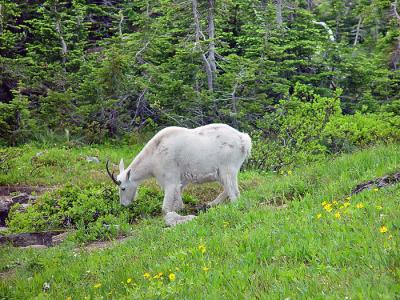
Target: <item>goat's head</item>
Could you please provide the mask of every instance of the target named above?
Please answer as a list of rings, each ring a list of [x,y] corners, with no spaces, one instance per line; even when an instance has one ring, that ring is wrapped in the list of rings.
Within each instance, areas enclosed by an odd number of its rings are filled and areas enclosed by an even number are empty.
[[[120,174],[115,178],[114,174],[109,171],[108,165],[109,161],[107,159],[106,168],[108,174],[115,184],[119,186],[120,203],[124,206],[129,206],[135,197],[137,189],[137,183],[133,179],[132,169],[125,170],[124,165],[123,159],[121,159],[119,166]]]

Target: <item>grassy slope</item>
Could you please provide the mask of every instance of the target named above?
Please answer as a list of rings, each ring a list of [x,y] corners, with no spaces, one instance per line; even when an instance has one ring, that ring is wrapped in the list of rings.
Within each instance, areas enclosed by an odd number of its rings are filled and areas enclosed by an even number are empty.
[[[268,175],[258,180],[259,185],[251,188],[249,184],[237,203],[220,206],[201,215],[195,221],[169,229],[164,228],[161,218],[145,220],[135,227],[133,237],[112,248],[90,252],[74,249],[74,245],[67,244],[46,250],[0,248],[0,270],[9,272],[0,279],[0,297],[22,299],[35,297],[57,299],[65,298],[80,299],[86,296],[92,299],[101,297],[110,298],[205,298],[213,299],[230,298],[348,298],[392,299],[400,296],[400,209],[400,185],[375,191],[366,191],[352,198],[347,209],[338,208],[344,197],[357,183],[400,169],[400,145],[376,148],[339,158],[327,163],[297,169],[289,176]],[[339,204],[329,213],[323,210],[320,202],[337,200]],[[153,276],[159,272],[163,272],[163,279],[147,279],[142,276],[148,272]],[[243,182],[249,182],[257,175],[245,172],[241,177]],[[278,203],[287,202],[289,206],[280,209],[267,203]],[[41,291],[45,282],[51,283],[48,292]],[[174,272],[177,280],[171,281],[165,277]],[[380,229],[384,224],[389,231],[381,234]],[[200,252],[199,245],[204,245],[205,253]],[[339,211],[341,215],[339,219],[333,215]],[[363,209],[355,206],[360,203],[364,204]],[[315,218],[321,212],[322,218]]]
[[[8,172],[0,172],[0,184],[22,184],[45,185],[57,185],[69,182],[76,184],[86,181],[96,182],[109,180],[105,172],[105,163],[108,158],[113,164],[118,164],[120,159],[124,157],[125,165],[128,165],[139,151],[141,147],[140,145],[134,147],[130,146],[113,146],[109,145],[93,146],[87,146],[76,148],[72,148],[60,146],[53,146],[46,149],[32,145],[26,145],[20,148],[9,148],[9,152],[13,152],[16,154],[12,160],[12,171]],[[87,162],[86,159],[89,156],[99,157],[100,163]],[[36,153],[41,153],[41,156],[36,157]]]

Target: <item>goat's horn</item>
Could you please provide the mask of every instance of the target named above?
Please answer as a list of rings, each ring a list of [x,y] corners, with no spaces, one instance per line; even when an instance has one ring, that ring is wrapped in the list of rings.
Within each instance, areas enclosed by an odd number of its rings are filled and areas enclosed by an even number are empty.
[[[121,183],[115,179],[114,174],[115,173],[111,173],[109,170],[109,160],[107,160],[106,165],[106,169],[108,174],[112,180],[116,185],[120,185]]]

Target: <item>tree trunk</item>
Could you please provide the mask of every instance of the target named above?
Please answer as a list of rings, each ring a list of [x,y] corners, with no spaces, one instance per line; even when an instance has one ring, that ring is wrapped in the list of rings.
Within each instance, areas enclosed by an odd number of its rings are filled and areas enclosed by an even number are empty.
[[[124,20],[124,16],[122,10],[121,11],[120,9],[119,14],[120,19],[118,25],[119,36],[122,37],[123,33],[122,32],[122,25]]]
[[[314,8],[314,4],[313,0],[307,0],[307,7],[309,11],[310,9],[310,11]]]
[[[216,72],[215,51],[215,32],[214,17],[215,1],[213,0],[209,0],[208,17],[208,31],[209,43],[208,60],[211,68],[213,79],[214,81],[216,77]]]
[[[238,127],[237,114],[237,105],[236,92],[238,87],[238,83],[235,83],[232,94],[231,93],[232,105],[232,111],[234,115],[233,120],[233,124],[234,128],[239,129]]]
[[[201,47],[200,42],[200,37],[202,34],[200,26],[200,22],[197,9],[197,0],[192,0],[192,6],[193,16],[195,24],[195,46],[200,50],[202,59],[205,67],[206,75],[207,73],[208,90],[212,93],[214,89],[213,74],[212,69],[208,60]]]
[[[282,15],[282,0],[276,0],[276,23],[280,26],[281,26],[283,22]]]
[[[62,63],[65,67],[67,53],[68,51],[67,45],[65,41],[62,33],[61,18],[59,14],[58,13],[56,5],[54,5],[54,11],[56,20],[55,25],[55,29],[59,36],[61,47],[61,55]]]

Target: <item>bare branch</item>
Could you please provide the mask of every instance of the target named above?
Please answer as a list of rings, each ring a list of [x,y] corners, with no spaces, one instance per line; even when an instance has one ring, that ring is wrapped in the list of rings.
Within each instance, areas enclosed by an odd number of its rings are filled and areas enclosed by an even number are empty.
[[[323,22],[311,21],[315,24],[323,26],[327,32],[330,40],[333,42],[335,41],[335,38],[333,32],[325,22]]]
[[[399,23],[400,23],[400,16],[397,10],[397,0],[396,0],[392,3],[391,4],[391,8],[392,6],[393,13]]]
[[[354,41],[353,46],[356,46],[359,38],[361,25],[362,21],[362,17],[360,16],[359,15],[359,19],[356,29],[356,33]]]
[[[122,24],[124,20],[124,16],[122,10],[121,11],[120,9],[119,14],[120,19],[118,24],[119,36],[122,37]]]

